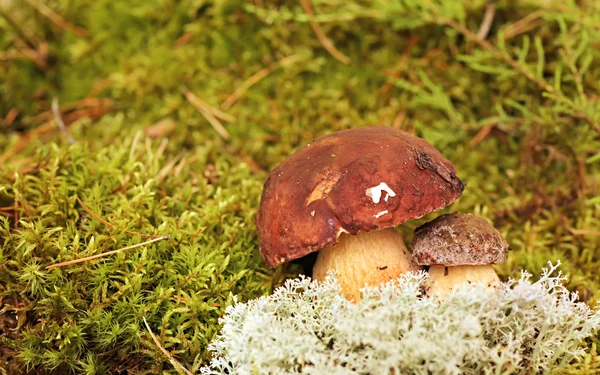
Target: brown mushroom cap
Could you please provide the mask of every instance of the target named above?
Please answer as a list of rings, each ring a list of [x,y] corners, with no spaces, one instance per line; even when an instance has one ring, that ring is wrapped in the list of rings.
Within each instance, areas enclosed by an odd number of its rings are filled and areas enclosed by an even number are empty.
[[[361,231],[373,231],[395,226],[440,209],[450,204],[461,195],[464,187],[451,163],[426,141],[402,131],[387,127],[366,127],[338,132],[320,138],[301,148],[273,170],[265,183],[259,210],[255,218],[259,236],[261,254],[265,262],[271,267],[302,257],[310,253],[335,244],[341,232],[355,234]]]
[[[484,219],[471,214],[464,214],[454,213],[441,216],[415,229],[415,236],[412,242],[412,252],[419,265],[444,265],[448,266],[467,265],[477,265],[502,263],[509,250],[509,245],[505,238],[490,224]]]

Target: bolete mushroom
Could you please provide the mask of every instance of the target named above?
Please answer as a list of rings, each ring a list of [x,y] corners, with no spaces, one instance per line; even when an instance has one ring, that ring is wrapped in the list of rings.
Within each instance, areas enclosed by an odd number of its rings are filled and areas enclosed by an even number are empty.
[[[457,286],[463,283],[477,283],[482,284],[487,288],[495,288],[500,281],[491,264],[503,262],[509,250],[509,245],[505,238],[490,224],[484,219],[471,214],[464,214],[454,213],[441,216],[417,228],[411,245],[413,254],[419,265],[429,265],[429,295],[436,295],[443,298]]]
[[[352,301],[360,298],[360,289],[366,285],[378,285],[408,271],[420,269],[403,243],[401,234],[391,228],[447,206],[460,196],[464,187],[451,163],[426,141],[402,131],[387,127],[367,127],[338,132],[320,138],[301,148],[274,169],[266,180],[258,213],[255,218],[258,231],[261,255],[268,266],[274,267],[320,250],[313,271],[313,278],[323,281],[329,270],[334,270],[345,296]]]

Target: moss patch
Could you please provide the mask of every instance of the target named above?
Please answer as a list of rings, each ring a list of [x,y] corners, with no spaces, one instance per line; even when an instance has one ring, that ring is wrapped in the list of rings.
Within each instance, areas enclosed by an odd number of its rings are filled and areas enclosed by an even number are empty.
[[[298,268],[268,270],[259,258],[253,219],[266,173],[302,144],[331,131],[374,124],[395,126],[425,138],[453,162],[468,188],[451,210],[476,213],[493,221],[508,239],[514,251],[498,270],[505,277],[522,268],[537,272],[550,260],[560,259],[570,285],[592,306],[600,296],[600,112],[598,100],[600,81],[600,5],[596,2],[498,1],[486,42],[477,38],[487,10],[484,1],[369,2],[313,1],[314,19],[295,2],[189,1],[43,1],[60,19],[55,23],[39,12],[41,1],[2,1],[0,21],[0,372],[17,373],[27,368],[38,373],[177,373],[146,332],[142,319],[146,318],[164,348],[189,369],[197,369],[208,359],[207,344],[219,329],[217,321],[236,294],[243,300],[267,294],[287,275],[297,274]],[[81,264],[47,271],[46,266],[140,243],[145,239],[128,231],[149,235],[171,235],[171,239]],[[328,54],[309,23],[316,20],[332,43],[352,61],[347,65]],[[55,125],[50,102],[57,97],[62,116],[76,144],[70,145]],[[593,348],[586,362],[572,366],[574,374],[600,368]],[[184,94],[186,89],[214,109],[198,111]],[[222,139],[207,119],[213,116],[226,127],[230,139]],[[106,226],[83,208],[78,197],[91,211],[111,224]],[[406,227],[409,232],[432,215]]]

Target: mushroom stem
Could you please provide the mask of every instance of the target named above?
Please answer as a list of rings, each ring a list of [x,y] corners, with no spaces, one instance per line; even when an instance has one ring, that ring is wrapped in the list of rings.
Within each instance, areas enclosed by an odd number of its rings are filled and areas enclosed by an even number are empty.
[[[432,296],[436,295],[443,300],[447,294],[451,293],[455,286],[465,283],[473,283],[482,284],[487,288],[496,288],[501,281],[491,265],[465,265],[455,266],[433,265],[429,269],[429,284],[428,295]]]
[[[336,245],[320,250],[313,268],[313,279],[323,282],[330,270],[336,271],[336,278],[342,288],[342,292],[347,299],[355,302],[359,300],[361,294],[360,289],[366,286],[378,286],[409,271],[416,271],[420,269],[403,242],[402,235],[391,228],[372,232],[362,232],[356,235],[341,234]]]

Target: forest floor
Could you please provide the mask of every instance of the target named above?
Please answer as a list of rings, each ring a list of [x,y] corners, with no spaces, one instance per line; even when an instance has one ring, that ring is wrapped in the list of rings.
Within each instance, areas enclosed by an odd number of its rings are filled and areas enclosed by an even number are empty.
[[[522,268],[538,275],[547,262],[560,260],[570,288],[593,308],[600,297],[600,3],[593,0],[569,1],[413,1],[395,2],[324,0],[291,2],[167,0],[136,1],[0,0],[0,373],[178,373],[161,348],[193,372],[209,359],[207,345],[219,330],[218,320],[236,295],[245,300],[270,293],[286,277],[302,272],[300,265],[270,270],[261,261],[253,218],[268,171],[302,145],[331,131],[377,124],[391,126],[425,138],[455,165],[459,176],[467,185],[462,197],[446,211],[473,212],[490,220],[507,238],[513,250],[497,271],[504,278],[516,276]],[[52,265],[154,240],[149,244],[90,261],[48,269]],[[592,341],[586,362],[573,365],[572,373],[594,373],[600,366]],[[437,214],[406,224],[407,242],[416,226]]]

